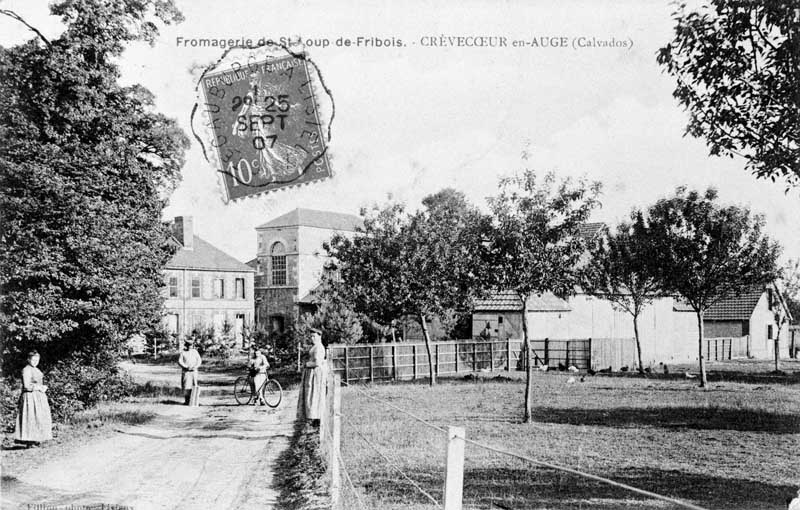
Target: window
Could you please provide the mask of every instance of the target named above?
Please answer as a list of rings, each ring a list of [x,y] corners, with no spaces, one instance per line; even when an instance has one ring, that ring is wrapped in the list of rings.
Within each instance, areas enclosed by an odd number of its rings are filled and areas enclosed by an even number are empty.
[[[768,325],[767,328],[767,338],[769,339],[773,339],[773,327],[772,325]]]
[[[503,324],[503,316],[498,316],[498,324]]]
[[[200,277],[196,276],[192,277],[191,286],[191,294],[192,298],[201,298],[201,284]]]
[[[286,261],[285,248],[283,244],[278,242],[271,247],[272,279],[272,285],[287,285],[287,266]]]
[[[773,292],[771,288],[769,288],[767,293],[768,307],[769,310],[773,310],[774,306],[774,299]]]
[[[177,297],[178,295],[178,278],[176,277],[170,277],[169,280],[169,297]]]
[[[225,298],[224,291],[224,279],[218,278],[219,279],[214,279],[213,284],[213,298]]]
[[[245,299],[245,282],[244,278],[235,278],[235,297],[239,299]]]

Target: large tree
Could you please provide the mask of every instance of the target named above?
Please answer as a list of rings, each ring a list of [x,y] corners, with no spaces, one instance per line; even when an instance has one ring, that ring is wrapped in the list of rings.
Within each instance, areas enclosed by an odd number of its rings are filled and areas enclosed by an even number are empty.
[[[529,331],[526,307],[529,297],[549,292],[561,297],[573,295],[580,284],[582,272],[580,262],[588,247],[580,235],[580,225],[587,221],[592,210],[599,205],[600,184],[567,180],[559,181],[552,171],[541,176],[530,169],[500,181],[497,195],[488,199],[493,216],[492,243],[492,271],[495,289],[515,291],[522,305],[523,354],[527,362],[524,421],[531,422],[533,364],[529,342]]]
[[[162,267],[171,255],[167,229],[160,221],[165,198],[177,182],[189,140],[174,121],[155,111],[153,95],[140,85],[122,86],[117,63],[127,43],[139,40],[153,42],[158,32],[156,22],[170,23],[182,20],[171,0],[143,0],[120,2],[93,0],[67,0],[52,4],[51,13],[60,17],[67,29],[52,41],[38,33],[36,38],[13,48],[0,48],[0,176],[2,313],[0,317],[7,373],[21,362],[27,349],[40,349],[44,368],[65,358],[109,370],[125,339],[134,334],[157,326],[161,316]]]
[[[431,385],[436,381],[428,322],[434,317],[444,318],[453,312],[469,312],[472,301],[486,286],[485,268],[488,219],[469,203],[461,192],[446,189],[423,199],[423,208],[412,214],[406,214],[404,207],[398,204],[389,204],[372,216],[365,218],[364,227],[354,238],[337,237],[332,240],[329,252],[339,273],[341,291],[358,311],[383,324],[389,325],[405,316],[414,316],[421,326],[426,345]]]
[[[631,215],[631,221],[619,223],[615,232],[600,236],[591,251],[591,259],[587,267],[585,285],[587,292],[610,301],[613,306],[626,312],[632,316],[638,359],[638,371],[643,372],[642,354],[639,332],[639,318],[644,308],[651,303],[660,291],[659,280],[648,264],[653,246],[641,211],[634,211]]]
[[[777,263],[781,248],[763,232],[764,217],[752,214],[748,208],[734,205],[723,206],[718,203],[716,190],[710,188],[704,193],[678,188],[672,197],[662,199],[648,209],[648,227],[653,248],[650,253],[650,262],[665,289],[683,297],[696,313],[698,332],[698,347],[701,388],[707,385],[706,368],[703,354],[704,314],[709,308],[720,300],[740,293],[754,286],[763,286],[774,281],[779,275]]]
[[[747,0],[704,0],[691,3],[676,3],[674,39],[659,50],[657,60],[667,72],[677,78],[677,85],[673,94],[689,112],[690,118],[686,133],[705,138],[712,155],[738,156],[745,158],[747,168],[757,176],[774,180],[784,178],[789,184],[800,184],[800,93],[800,6],[798,1]]]

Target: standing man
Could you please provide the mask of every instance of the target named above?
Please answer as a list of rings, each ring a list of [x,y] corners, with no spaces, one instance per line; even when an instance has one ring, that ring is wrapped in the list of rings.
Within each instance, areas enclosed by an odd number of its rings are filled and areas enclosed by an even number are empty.
[[[193,339],[187,339],[184,344],[184,349],[179,356],[178,363],[182,371],[181,386],[185,394],[185,404],[189,406],[192,388],[198,385],[198,369],[201,364],[201,358],[198,352],[194,347]]]

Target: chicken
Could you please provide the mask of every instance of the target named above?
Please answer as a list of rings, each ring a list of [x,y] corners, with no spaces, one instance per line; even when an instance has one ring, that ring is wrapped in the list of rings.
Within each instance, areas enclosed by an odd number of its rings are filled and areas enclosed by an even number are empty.
[[[544,372],[548,371],[549,368],[548,365],[542,365],[537,368],[540,371]]]
[[[692,374],[688,371],[686,371],[685,374],[685,378],[688,379],[695,379],[697,376],[693,374]]]
[[[559,362],[558,365],[558,370],[561,371],[566,371],[567,369],[566,365],[562,364],[564,363]]]
[[[598,373],[610,373],[612,372],[612,368],[610,365],[608,368],[599,370]]]
[[[567,369],[569,372],[576,373],[580,370],[579,369],[573,365],[570,365]]]
[[[590,368],[587,371],[588,375],[593,376],[597,373],[596,371]]]
[[[800,490],[798,490],[797,495],[797,496],[788,503],[788,510],[800,510]]]
[[[644,367],[644,372],[648,374],[650,374],[652,372],[652,368],[650,367],[646,367],[645,369]]]
[[[567,381],[567,384],[574,384],[576,381],[575,377],[569,377]]]

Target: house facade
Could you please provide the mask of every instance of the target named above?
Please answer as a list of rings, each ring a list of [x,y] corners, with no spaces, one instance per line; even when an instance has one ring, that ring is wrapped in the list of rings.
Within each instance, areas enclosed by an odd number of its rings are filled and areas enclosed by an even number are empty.
[[[522,312],[527,314],[529,338],[558,340],[591,338],[601,342],[610,339],[635,339],[632,316],[607,300],[580,292],[566,300],[547,294],[530,297],[524,308],[514,292],[497,292],[477,302],[473,314],[473,335],[499,339],[517,339],[522,337]],[[774,335],[778,333],[771,306],[785,306],[775,285],[752,288],[742,294],[721,300],[706,312],[704,323],[704,338],[744,338],[749,356],[759,358],[771,358],[774,354]],[[693,309],[678,299],[671,297],[660,297],[644,308],[638,320],[638,328],[644,366],[693,362],[698,358],[697,317]],[[784,323],[781,333],[782,345],[787,345],[792,340]]]
[[[780,313],[787,317],[791,318],[788,308],[777,286],[770,284],[750,288],[736,296],[730,296],[718,301],[704,313],[704,336],[708,338],[731,337],[748,337],[748,352],[750,356],[758,358],[770,358],[774,356],[774,341],[779,332],[775,316],[776,308],[781,307]],[[791,339],[788,324],[781,324],[780,337],[782,345],[787,345]]]
[[[312,311],[317,304],[312,291],[318,286],[324,266],[328,258],[322,245],[338,233],[347,236],[354,236],[356,228],[363,223],[359,216],[334,212],[298,208],[256,227],[257,245],[257,255],[248,264],[255,272],[255,293],[256,321],[270,330],[281,332],[296,320],[302,311]]]
[[[254,270],[194,234],[192,216],[175,217],[171,225],[174,241],[178,246],[178,251],[167,264],[164,271],[165,285],[164,322],[167,330],[178,338],[186,337],[195,330],[212,326],[216,332],[220,332],[226,327],[230,327],[235,337],[241,340],[244,327],[252,325],[254,318]]]

